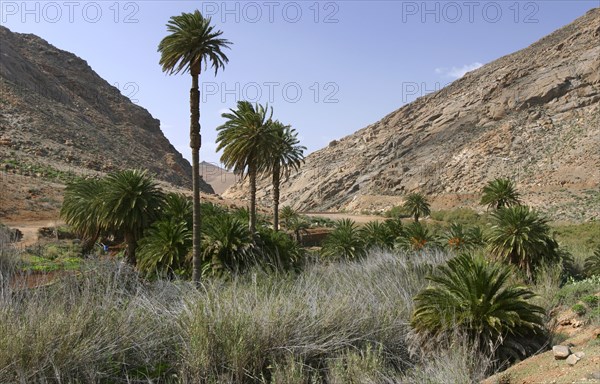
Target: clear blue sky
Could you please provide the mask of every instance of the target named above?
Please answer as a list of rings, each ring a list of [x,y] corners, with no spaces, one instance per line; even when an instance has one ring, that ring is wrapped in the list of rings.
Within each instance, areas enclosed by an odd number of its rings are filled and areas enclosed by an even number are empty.
[[[228,53],[230,64],[215,78],[210,71],[201,77],[201,122],[203,135],[202,160],[218,162],[219,154],[215,153],[216,127],[222,124],[221,113],[235,106],[236,100],[247,99],[273,105],[275,117],[297,129],[303,143],[311,152],[372,123],[417,97],[440,88],[461,76],[464,72],[527,46],[599,5],[600,0],[538,1],[262,1],[253,2],[193,1],[5,1],[0,2],[1,24],[16,32],[37,34],[57,47],[74,53],[88,62],[97,73],[161,121],[162,131],[188,160],[189,98],[190,75],[165,76],[158,64],[157,45],[166,34],[165,25],[170,16],[199,9],[206,15],[212,15],[213,22],[234,45]]]

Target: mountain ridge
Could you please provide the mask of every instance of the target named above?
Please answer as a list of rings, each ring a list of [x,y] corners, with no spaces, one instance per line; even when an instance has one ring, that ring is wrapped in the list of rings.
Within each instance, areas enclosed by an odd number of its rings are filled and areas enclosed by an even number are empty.
[[[477,207],[477,196],[485,182],[496,177],[513,177],[527,202],[558,217],[566,216],[575,199],[584,199],[581,210],[573,213],[585,219],[600,218],[600,197],[596,191],[600,183],[600,137],[598,130],[600,119],[600,8],[589,11],[582,17],[535,42],[528,47],[500,58],[468,73],[439,91],[426,95],[388,114],[382,119],[307,156],[306,164],[283,185],[281,191],[282,203],[300,210],[341,211],[383,211],[402,202],[405,195],[411,192],[424,192],[442,207],[463,206]],[[270,205],[269,179],[259,183],[259,202]],[[241,196],[247,187],[238,183],[223,195],[232,198]]]
[[[43,164],[61,170],[71,170],[76,173],[97,172],[111,172],[119,169],[132,168],[147,169],[159,179],[181,187],[191,187],[191,166],[166,138],[160,128],[160,122],[141,106],[135,104],[95,72],[86,61],[72,53],[56,48],[41,37],[31,34],[15,33],[0,25],[0,36],[2,43],[0,51],[0,153],[3,158],[16,162]],[[210,186],[202,181],[201,188],[204,192],[215,193]]]

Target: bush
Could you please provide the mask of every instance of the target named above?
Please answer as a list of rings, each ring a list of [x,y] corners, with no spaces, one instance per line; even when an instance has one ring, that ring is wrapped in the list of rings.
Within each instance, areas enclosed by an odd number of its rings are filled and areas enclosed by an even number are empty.
[[[488,357],[495,357],[500,364],[510,359],[522,358],[538,350],[544,344],[543,319],[544,309],[529,302],[535,293],[524,287],[518,286],[509,283],[514,270],[498,263],[490,263],[481,257],[466,255],[461,255],[440,266],[427,278],[432,284],[415,297],[416,306],[412,317],[411,324],[424,344],[436,344],[435,340],[442,343],[464,336],[471,346],[477,347],[480,353]]]
[[[451,210],[436,211],[432,212],[430,216],[433,220],[466,225],[473,225],[480,224],[481,220],[481,216],[477,212],[472,209],[468,208],[459,208]]]
[[[597,306],[600,300],[598,296],[594,295],[588,295],[581,298],[581,300],[586,304],[591,307]],[[600,288],[599,286],[599,290],[600,292]]]
[[[366,254],[365,244],[355,223],[349,219],[342,219],[337,223],[333,232],[328,235],[324,242],[321,252],[322,256],[330,260],[353,260],[361,258]]]
[[[596,275],[580,281],[568,281],[559,291],[556,295],[557,297],[558,304],[565,305],[571,305],[571,303],[575,303],[581,300],[584,296],[596,294],[600,285],[600,275]]]
[[[388,218],[407,218],[411,217],[411,214],[409,210],[403,206],[393,206],[393,207],[384,213],[384,216]]]
[[[577,303],[571,307],[571,310],[579,316],[581,316],[585,315],[586,311],[587,311],[585,306],[583,304]]]

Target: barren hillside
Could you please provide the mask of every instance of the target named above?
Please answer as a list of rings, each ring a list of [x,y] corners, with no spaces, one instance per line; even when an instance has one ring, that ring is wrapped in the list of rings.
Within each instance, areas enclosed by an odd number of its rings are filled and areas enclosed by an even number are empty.
[[[392,113],[371,125],[337,141],[307,157],[306,164],[282,187],[282,203],[303,210],[381,211],[401,202],[406,194],[415,191],[426,193],[438,207],[477,206],[479,192],[486,181],[501,176],[514,178],[527,203],[546,211],[555,218],[588,219],[600,217],[600,10],[597,8],[525,49],[501,58],[465,75],[440,91],[424,96]],[[266,205],[270,204],[271,188],[267,179],[259,187],[259,198]],[[226,192],[224,196],[241,198],[246,192],[245,185],[237,185]]]
[[[0,158],[5,163],[10,160],[11,166],[27,167],[33,165],[78,173],[89,171],[109,171],[126,168],[145,168],[156,174],[159,179],[181,186],[191,186],[191,166],[169,142],[160,129],[160,122],[151,116],[149,112],[131,101],[93,71],[86,62],[73,54],[56,48],[36,35],[14,33],[4,27],[0,27],[0,146]],[[202,183],[203,191],[213,192],[208,184]]]

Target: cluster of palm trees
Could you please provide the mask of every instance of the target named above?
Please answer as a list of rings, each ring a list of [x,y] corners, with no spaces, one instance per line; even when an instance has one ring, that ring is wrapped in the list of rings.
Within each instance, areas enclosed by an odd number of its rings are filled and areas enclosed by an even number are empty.
[[[248,177],[250,190],[249,223],[249,228],[252,233],[256,232],[256,183],[258,177],[270,174],[272,178],[273,194],[273,227],[275,231],[279,231],[279,211],[280,185],[282,178],[288,177],[291,172],[299,169],[304,160],[305,147],[300,145],[296,131],[289,126],[272,119],[272,109],[259,104],[254,105],[247,101],[238,101],[237,108],[221,115],[227,121],[217,128],[217,150],[223,150],[221,160],[224,165],[238,174]]]
[[[416,193],[408,195],[402,208],[405,214],[413,217],[414,222],[404,226],[399,218],[389,219],[382,223],[369,223],[359,229],[352,221],[344,220],[337,223],[334,230],[324,242],[322,252],[323,256],[341,258],[354,259],[365,255],[370,248],[378,248],[386,250],[400,249],[414,251],[444,248],[458,253],[487,248],[488,253],[496,258],[519,268],[530,281],[534,281],[536,268],[545,263],[559,262],[562,254],[546,220],[535,211],[521,204],[520,196],[513,182],[507,179],[494,179],[483,188],[481,203],[494,210],[490,215],[490,227],[486,234],[479,226],[467,226],[454,222],[439,237],[418,219],[431,214],[429,201],[422,194]]]
[[[68,184],[65,191],[61,216],[83,240],[84,253],[88,254],[100,239],[113,238],[114,243],[124,241],[126,245],[125,254],[127,261],[148,276],[188,276],[190,271],[190,252],[192,248],[193,204],[185,195],[174,193],[164,193],[146,171],[126,170],[110,174],[102,178],[78,179]],[[230,210],[208,203],[201,203],[200,209],[206,223],[201,234],[201,251],[200,275],[220,275],[226,272],[240,272],[249,267],[260,265],[265,268],[286,269],[295,268],[302,258],[302,251],[299,245],[287,235],[268,228],[267,223],[261,223],[256,232],[251,232],[244,220],[248,217],[246,209]]]
[[[246,101],[239,101],[236,109],[222,115],[228,120],[218,130],[218,150],[224,150],[221,160],[225,166],[237,173],[248,177],[250,186],[249,229],[253,235],[256,231],[256,179],[260,176],[270,172],[273,182],[273,190],[274,230],[278,231],[279,186],[281,179],[300,166],[305,148],[299,145],[296,131],[289,126],[272,119],[272,109],[268,117],[269,108],[261,105],[253,105]],[[190,92],[190,146],[192,150],[193,185],[193,280],[196,284],[200,281],[201,253],[201,220],[199,178],[199,151],[201,147],[200,122],[200,99],[198,83],[203,67],[211,66],[217,75],[219,69],[223,69],[229,60],[224,50],[230,48],[231,42],[221,37],[223,32],[215,30],[210,18],[206,18],[197,10],[192,13],[185,13],[172,17],[167,24],[168,35],[160,42],[158,49],[161,55],[160,64],[164,72],[173,74],[189,72],[192,78],[192,86]]]

